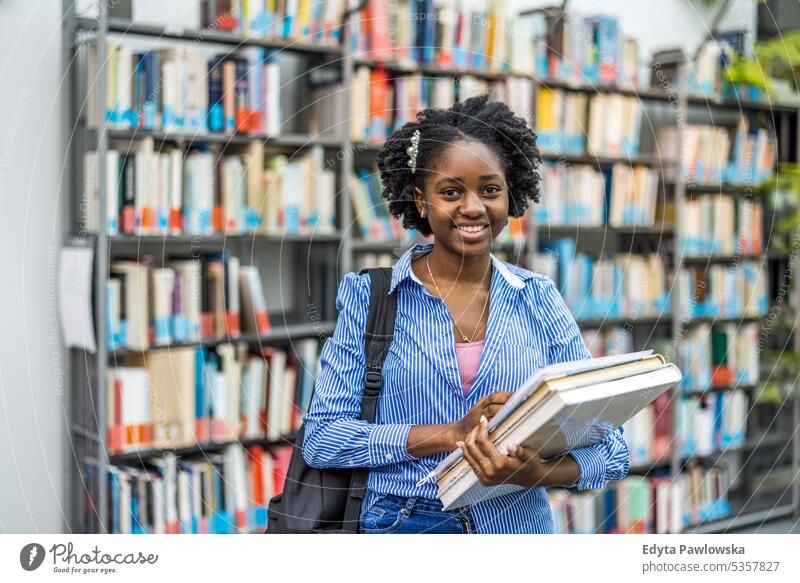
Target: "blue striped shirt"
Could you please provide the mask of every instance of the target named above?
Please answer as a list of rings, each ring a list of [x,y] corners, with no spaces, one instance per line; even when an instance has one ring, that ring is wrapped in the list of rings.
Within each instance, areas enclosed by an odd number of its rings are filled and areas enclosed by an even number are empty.
[[[436,483],[416,484],[448,454],[444,453],[417,459],[408,453],[406,446],[411,425],[452,423],[463,417],[479,399],[497,390],[515,390],[541,366],[591,357],[576,324],[552,279],[504,262],[493,256],[488,320],[483,353],[472,387],[465,397],[459,375],[452,321],[442,300],[429,293],[410,267],[412,259],[432,250],[431,244],[410,248],[394,266],[391,289],[396,290],[398,307],[393,341],[383,368],[384,383],[373,425],[359,419],[365,366],[363,334],[368,313],[370,278],[349,272],[341,282],[337,298],[338,321],[333,335],[323,346],[313,402],[305,418],[306,431],[303,452],[306,462],[313,467],[370,467],[367,497],[382,494],[436,498]],[[472,505],[472,515],[480,533],[552,533],[553,520],[544,486],[519,491]],[[580,468],[580,479],[570,486],[581,490],[603,487],[606,482],[623,478],[629,470],[629,453],[620,428],[597,444],[570,451]]]

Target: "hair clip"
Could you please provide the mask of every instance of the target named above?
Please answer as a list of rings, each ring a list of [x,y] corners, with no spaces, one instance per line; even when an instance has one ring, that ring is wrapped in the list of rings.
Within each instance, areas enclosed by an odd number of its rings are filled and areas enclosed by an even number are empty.
[[[406,148],[406,152],[409,156],[408,163],[412,174],[415,174],[416,170],[416,161],[418,152],[418,148],[420,137],[420,133],[418,129],[414,131],[414,132],[410,139],[411,145]]]
[[[533,166],[533,172],[535,179],[534,199],[541,199],[543,192],[543,178],[541,166],[541,159],[535,159]]]

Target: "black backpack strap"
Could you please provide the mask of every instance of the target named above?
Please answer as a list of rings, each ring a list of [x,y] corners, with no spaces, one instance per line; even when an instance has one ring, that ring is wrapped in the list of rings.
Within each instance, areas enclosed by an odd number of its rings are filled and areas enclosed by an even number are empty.
[[[397,309],[397,294],[389,294],[392,275],[392,268],[375,268],[363,270],[361,274],[367,273],[370,278],[370,299],[368,315],[364,336],[366,363],[364,382],[364,389],[361,406],[361,419],[373,424],[375,419],[377,404],[383,385],[382,368],[392,340]],[[353,471],[350,487],[350,492],[345,512],[345,529],[357,533],[360,514],[360,509],[369,472],[369,468],[358,468]]]

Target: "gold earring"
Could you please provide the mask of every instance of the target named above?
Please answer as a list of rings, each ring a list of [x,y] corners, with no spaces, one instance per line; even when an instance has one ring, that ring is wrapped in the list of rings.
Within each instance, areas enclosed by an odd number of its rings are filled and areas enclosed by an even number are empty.
[[[421,213],[420,214],[423,219],[426,215],[425,211],[423,210],[419,212]]]

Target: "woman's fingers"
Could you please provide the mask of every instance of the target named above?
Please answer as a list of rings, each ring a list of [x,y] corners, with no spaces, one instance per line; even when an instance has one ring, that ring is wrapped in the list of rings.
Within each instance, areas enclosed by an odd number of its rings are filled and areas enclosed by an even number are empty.
[[[495,467],[499,466],[503,460],[500,459],[501,455],[489,438],[488,429],[488,421],[483,419],[476,428],[476,434],[475,443],[476,447],[484,456],[490,460]]]
[[[467,438],[461,445],[464,457],[471,467],[481,483],[486,483],[486,479],[480,457],[475,449],[475,443],[474,443],[478,428],[476,427],[469,433]]]

